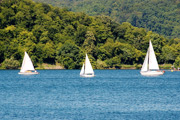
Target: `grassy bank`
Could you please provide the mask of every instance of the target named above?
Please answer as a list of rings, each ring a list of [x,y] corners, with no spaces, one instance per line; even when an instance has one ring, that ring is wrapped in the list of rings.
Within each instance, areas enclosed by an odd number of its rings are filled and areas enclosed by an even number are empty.
[[[159,65],[160,69],[172,69],[170,68],[174,65],[170,64],[161,64],[163,65]]]
[[[54,64],[50,64],[45,63],[41,64],[38,64],[38,67],[34,68],[37,69],[64,69],[64,67],[58,63]]]

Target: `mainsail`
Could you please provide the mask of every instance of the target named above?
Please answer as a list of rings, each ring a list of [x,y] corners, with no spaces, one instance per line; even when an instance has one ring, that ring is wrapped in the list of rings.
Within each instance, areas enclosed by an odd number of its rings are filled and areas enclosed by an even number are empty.
[[[25,57],[24,55],[22,66],[20,72],[24,72],[28,70],[30,70],[34,71],[35,70],[32,62],[28,54],[25,52]]]
[[[86,53],[85,67],[85,72],[83,73],[88,74],[94,74],[94,72],[88,57]]]
[[[157,61],[153,47],[151,41],[149,43],[149,68],[150,70],[154,69],[159,70],[158,62]]]
[[[157,61],[153,47],[151,41],[149,41],[149,47],[144,61],[141,71],[155,70],[159,70],[158,62]]]

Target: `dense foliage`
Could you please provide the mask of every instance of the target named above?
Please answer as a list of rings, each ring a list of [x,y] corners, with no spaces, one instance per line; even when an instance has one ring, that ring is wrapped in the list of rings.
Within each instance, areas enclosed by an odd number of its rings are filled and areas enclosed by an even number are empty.
[[[5,59],[2,64],[2,68],[5,69],[18,69],[20,64],[19,61],[15,60],[12,56],[10,59]]]
[[[180,1],[178,0],[54,0],[56,1],[50,0],[33,0],[36,1],[43,2],[51,4],[55,6],[64,7],[66,7],[71,10],[77,12],[84,12],[90,15],[99,15],[103,14],[109,16],[115,20],[120,23],[125,22],[129,22],[134,26],[138,27],[142,27],[165,36],[171,37],[176,37],[180,38],[180,8]]]
[[[69,11],[66,9],[60,9],[46,4],[33,2],[30,0],[2,0],[0,6],[0,63],[8,63],[13,60],[17,60],[21,63],[24,55],[24,51],[27,51],[33,62],[36,66],[43,63],[59,63],[66,68],[71,69],[79,69],[84,61],[85,53],[88,53],[89,58],[94,68],[120,68],[122,64],[142,64],[148,47],[149,41],[151,38],[157,57],[159,63],[174,63],[175,59],[179,60],[178,56],[180,56],[180,39],[167,39],[157,34],[150,31],[148,32],[143,28],[134,27],[129,23],[126,22],[119,24],[113,21],[109,17],[103,16],[99,16],[95,17],[89,16],[83,13],[76,13]],[[15,65],[17,66],[19,62],[15,61]]]

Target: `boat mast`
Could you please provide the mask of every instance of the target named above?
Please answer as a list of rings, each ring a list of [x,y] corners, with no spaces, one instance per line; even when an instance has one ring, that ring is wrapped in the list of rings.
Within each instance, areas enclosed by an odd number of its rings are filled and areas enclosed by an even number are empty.
[[[147,63],[148,63],[147,67],[147,71],[149,71],[149,63],[150,59],[149,61],[150,57],[150,49],[149,51],[150,47],[149,46],[148,51],[148,59]]]

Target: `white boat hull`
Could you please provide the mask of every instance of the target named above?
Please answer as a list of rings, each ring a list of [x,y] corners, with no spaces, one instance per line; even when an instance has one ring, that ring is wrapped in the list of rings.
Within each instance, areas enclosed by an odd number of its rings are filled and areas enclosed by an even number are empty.
[[[94,77],[95,75],[94,74],[90,75],[89,75],[84,74],[79,76],[84,77]]]
[[[164,71],[141,71],[141,73],[140,71],[141,75],[148,76],[154,76],[163,75],[164,73]]]
[[[39,72],[19,72],[18,74],[26,75],[30,75],[39,74]]]

